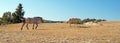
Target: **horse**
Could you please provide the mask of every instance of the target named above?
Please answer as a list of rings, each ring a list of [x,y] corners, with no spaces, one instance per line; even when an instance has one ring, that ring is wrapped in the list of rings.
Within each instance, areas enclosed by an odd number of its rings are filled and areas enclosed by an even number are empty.
[[[23,18],[21,19],[23,23],[21,29],[21,31],[26,23],[27,30],[29,30],[28,25],[29,24],[33,24],[32,30],[33,29],[37,29],[39,23],[42,23],[43,21],[42,17],[35,17],[31,18]],[[33,26],[36,24],[36,27]]]

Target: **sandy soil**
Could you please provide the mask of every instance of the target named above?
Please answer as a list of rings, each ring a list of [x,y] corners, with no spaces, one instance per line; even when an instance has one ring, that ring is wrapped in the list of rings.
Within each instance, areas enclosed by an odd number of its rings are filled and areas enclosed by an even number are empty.
[[[25,25],[24,28],[22,31],[20,30],[22,23],[16,24],[11,24],[3,26],[0,26],[0,43],[120,43],[120,22],[101,22],[102,25],[92,26],[93,25],[86,26],[88,27],[86,28],[80,26],[85,26],[87,25],[72,25],[72,27],[68,26],[70,25],[66,23],[45,23],[39,24],[38,28],[36,30],[32,30],[32,24],[29,25],[29,28],[31,29],[27,30]]]

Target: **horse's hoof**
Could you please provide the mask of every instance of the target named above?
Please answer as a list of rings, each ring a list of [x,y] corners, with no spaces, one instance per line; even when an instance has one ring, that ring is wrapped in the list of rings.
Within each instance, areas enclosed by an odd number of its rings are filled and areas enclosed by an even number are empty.
[[[22,29],[21,28],[21,30],[22,30]]]

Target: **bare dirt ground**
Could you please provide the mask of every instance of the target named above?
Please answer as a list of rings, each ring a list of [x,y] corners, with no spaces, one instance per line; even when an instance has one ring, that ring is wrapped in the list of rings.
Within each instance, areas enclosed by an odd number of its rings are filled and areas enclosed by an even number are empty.
[[[16,24],[11,24],[4,26],[0,26],[0,43],[120,43],[120,22],[102,22],[100,23],[104,25],[94,26],[91,25],[86,28],[80,26],[86,26],[84,25],[72,25],[72,27],[68,26],[70,25],[66,23],[45,23],[39,24],[38,28],[36,30],[32,30],[32,24],[29,25],[29,28],[31,29],[27,30],[25,25],[22,31],[20,29],[22,25],[22,23]]]

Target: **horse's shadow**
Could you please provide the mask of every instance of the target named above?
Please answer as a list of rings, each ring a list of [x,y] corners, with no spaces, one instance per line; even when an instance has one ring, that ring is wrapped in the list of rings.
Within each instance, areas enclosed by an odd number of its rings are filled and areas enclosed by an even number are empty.
[[[90,26],[76,26],[79,28],[90,28]]]
[[[51,30],[49,29],[34,29],[37,30]]]

